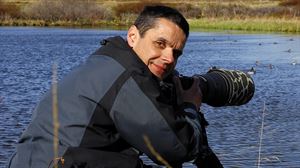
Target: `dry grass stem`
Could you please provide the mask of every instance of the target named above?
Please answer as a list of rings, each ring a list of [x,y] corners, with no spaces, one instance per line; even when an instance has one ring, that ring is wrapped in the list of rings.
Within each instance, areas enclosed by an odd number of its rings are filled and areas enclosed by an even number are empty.
[[[172,166],[170,166],[170,164],[157,152],[152,145],[149,139],[146,135],[143,135],[144,142],[145,142],[147,146],[150,151],[156,158],[156,159],[166,166],[168,168],[172,168]]]
[[[261,160],[261,150],[263,137],[264,123],[264,118],[266,109],[265,105],[265,101],[264,100],[262,115],[262,120],[260,130],[260,135],[259,144],[258,157],[257,164],[257,168],[260,168]]]
[[[54,161],[58,158],[58,131],[59,127],[58,114],[58,107],[57,90],[57,65],[58,64],[54,63],[52,69],[52,107],[53,125],[53,141]],[[54,167],[57,168],[57,164],[54,164]]]

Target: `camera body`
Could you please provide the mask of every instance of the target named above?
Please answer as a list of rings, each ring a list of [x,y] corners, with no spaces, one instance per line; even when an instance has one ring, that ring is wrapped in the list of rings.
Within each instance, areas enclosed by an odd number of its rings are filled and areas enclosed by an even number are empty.
[[[242,71],[236,70],[232,70],[212,68],[206,74],[200,75],[199,74],[193,75],[200,79],[199,86],[202,92],[203,97],[202,98],[202,102],[214,107],[227,106],[236,106],[245,104],[251,100],[253,96],[255,91],[255,87],[254,82],[250,75]],[[181,76],[179,76],[183,89],[187,89],[192,86],[193,81],[193,77]]]

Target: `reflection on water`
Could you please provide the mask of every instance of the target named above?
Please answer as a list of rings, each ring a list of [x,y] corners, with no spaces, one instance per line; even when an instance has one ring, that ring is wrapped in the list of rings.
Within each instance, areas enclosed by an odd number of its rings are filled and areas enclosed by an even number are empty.
[[[214,66],[231,69],[247,70],[254,66],[257,72],[253,76],[256,86],[256,92],[253,98],[248,104],[237,107],[229,107],[213,108],[204,104],[202,108],[210,125],[208,129],[209,142],[225,167],[256,167],[257,163],[262,116],[265,102],[265,111],[263,133],[261,148],[261,167],[298,167],[300,163],[300,131],[300,64],[300,36],[293,35],[259,34],[205,33],[197,33],[193,32],[186,46],[184,55],[179,60],[177,69],[185,75],[191,75],[197,73],[205,73],[210,67]],[[39,28],[18,28],[0,27],[0,115],[0,167],[4,167],[7,160],[14,150],[15,145],[19,136],[29,123],[32,110],[43,94],[49,87],[51,80],[51,67],[54,62],[58,62],[60,79],[75,66],[80,63],[99,46],[99,41],[104,38],[116,35],[125,36],[126,32],[120,31],[81,29]],[[191,163],[186,163],[184,167],[193,167]],[[143,156],[144,162],[150,162],[147,158]]]

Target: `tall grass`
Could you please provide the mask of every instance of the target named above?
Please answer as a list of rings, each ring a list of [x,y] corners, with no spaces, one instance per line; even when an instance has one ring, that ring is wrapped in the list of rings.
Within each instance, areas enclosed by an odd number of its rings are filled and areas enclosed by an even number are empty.
[[[8,18],[19,18],[21,17],[20,6],[19,8],[16,4],[4,2],[3,0],[0,0],[0,20],[2,20]]]
[[[106,6],[101,6],[95,3],[95,1],[91,0],[87,1],[77,0],[58,0],[54,1],[44,0],[39,0],[34,3],[27,5],[22,9],[22,13],[24,14],[24,18],[35,19],[40,19],[48,21],[66,20],[70,21],[87,20],[93,20],[97,19],[98,20],[109,19],[111,16],[110,9],[105,7]]]

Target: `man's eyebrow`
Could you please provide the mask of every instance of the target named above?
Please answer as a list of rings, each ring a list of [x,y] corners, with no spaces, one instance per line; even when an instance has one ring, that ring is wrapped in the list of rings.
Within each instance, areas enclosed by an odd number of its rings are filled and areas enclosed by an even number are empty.
[[[174,51],[180,55],[181,55],[183,51],[181,50],[183,49],[179,49],[173,48],[173,47],[171,43],[166,39],[164,37],[160,37],[155,41],[161,41],[167,44],[168,45],[170,45],[173,49],[173,51]]]
[[[160,37],[156,40],[158,41],[162,41],[166,43],[168,43],[170,42],[166,39],[162,37]]]

